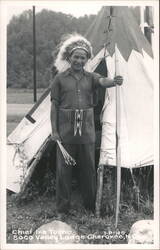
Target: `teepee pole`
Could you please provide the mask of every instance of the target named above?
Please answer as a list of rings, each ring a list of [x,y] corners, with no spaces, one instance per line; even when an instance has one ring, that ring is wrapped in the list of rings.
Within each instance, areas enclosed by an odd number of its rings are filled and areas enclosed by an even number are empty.
[[[100,165],[102,166],[98,168],[97,173],[97,187],[96,200],[95,207],[96,217],[99,218],[100,218],[101,208],[102,197],[103,189],[103,181],[104,169],[104,165]]]
[[[116,229],[118,225],[119,209],[120,201],[121,183],[121,158],[120,141],[120,114],[121,116],[120,109],[120,86],[117,86],[116,84],[116,158],[117,176],[117,191],[116,208],[116,216],[115,225]],[[117,46],[115,43],[115,76],[119,74],[118,62],[117,51]]]
[[[97,174],[97,189],[96,198],[95,207],[96,215],[99,219],[100,216],[101,206],[102,199],[103,187],[103,181],[104,169],[104,165],[102,165],[98,167]],[[108,25],[106,31],[105,31],[107,39],[106,38],[106,43],[104,45],[104,60],[106,56],[106,50],[108,45],[110,45],[110,31],[112,31],[111,27],[111,23],[113,16],[113,7],[110,7],[110,15],[106,17],[109,18]]]
[[[140,9],[140,27],[144,35],[144,33],[145,22],[144,15],[145,7],[143,6],[141,6]]]

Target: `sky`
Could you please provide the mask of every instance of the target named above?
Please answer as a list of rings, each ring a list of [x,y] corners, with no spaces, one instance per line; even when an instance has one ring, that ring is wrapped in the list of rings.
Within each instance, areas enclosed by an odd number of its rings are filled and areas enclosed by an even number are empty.
[[[101,7],[106,4],[106,1],[72,1],[66,0],[68,1],[56,1],[44,2],[38,1],[40,2],[32,1],[22,1],[17,3],[15,0],[12,4],[10,0],[10,3],[7,7],[7,18],[8,22],[10,21],[13,15],[19,15],[25,10],[32,9],[33,5],[35,6],[36,12],[38,12],[42,10],[43,9],[54,10],[52,11],[60,12],[73,15],[73,16],[78,17],[83,16],[86,14],[88,15],[93,14],[97,14]]]
[[[5,3],[6,13],[7,19],[7,23],[10,21],[13,15],[19,15],[25,10],[32,9],[33,5],[36,7],[36,12],[38,12],[42,10],[42,9],[46,9],[73,15],[73,16],[78,17],[86,15],[94,14],[98,13],[102,6],[107,5],[111,6],[114,5],[145,5],[146,1],[123,1],[113,0],[111,1],[107,0],[103,1],[99,0],[69,0],[58,0],[42,1],[38,0],[33,1],[29,0],[23,1],[13,1],[15,0],[6,1],[2,0],[2,2],[4,1]]]

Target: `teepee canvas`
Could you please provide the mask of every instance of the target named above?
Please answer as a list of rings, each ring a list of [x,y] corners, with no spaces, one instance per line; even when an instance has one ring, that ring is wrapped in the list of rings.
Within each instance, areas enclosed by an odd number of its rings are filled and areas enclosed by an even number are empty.
[[[93,45],[95,56],[87,65],[88,70],[94,71],[103,60],[103,67],[105,72],[105,66],[108,72],[108,76],[112,78],[116,75],[122,75],[124,80],[123,85],[119,87],[108,89],[106,90],[105,101],[102,112],[102,132],[100,158],[99,164],[104,165],[111,165],[116,166],[116,151],[117,135],[120,151],[121,167],[132,168],[153,165],[153,91],[153,56],[151,47],[141,31],[131,11],[128,7],[123,7],[118,6],[114,7],[103,7],[89,31],[88,30],[87,36]],[[116,94],[117,90],[119,93],[119,98],[117,99]],[[117,129],[117,122],[118,124],[118,132]]]
[[[51,133],[50,114],[50,89],[47,89],[39,100],[33,107],[30,111],[21,121],[12,133],[8,136],[7,141],[7,189],[8,189],[18,194],[23,188],[24,184],[33,171],[33,167],[39,159],[44,146],[45,146]]]

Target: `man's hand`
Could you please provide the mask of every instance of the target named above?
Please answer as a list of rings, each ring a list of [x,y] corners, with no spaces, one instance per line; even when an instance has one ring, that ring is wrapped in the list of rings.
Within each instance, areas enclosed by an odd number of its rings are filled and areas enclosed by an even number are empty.
[[[57,140],[61,142],[61,141],[60,137],[58,133],[55,133],[51,134],[51,140],[55,142],[57,141]]]
[[[118,75],[119,76],[115,76],[114,79],[115,86],[116,85],[122,85],[123,81],[123,77]]]
[[[99,83],[102,87],[106,88],[115,87],[117,85],[122,85],[123,81],[123,77],[121,76],[115,76],[114,79],[109,78],[107,77],[101,78],[99,79]]]

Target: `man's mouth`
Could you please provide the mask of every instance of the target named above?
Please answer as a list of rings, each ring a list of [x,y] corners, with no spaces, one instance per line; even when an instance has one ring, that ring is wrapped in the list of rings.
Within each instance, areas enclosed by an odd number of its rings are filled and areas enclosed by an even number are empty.
[[[82,67],[82,64],[73,64],[77,67]]]

